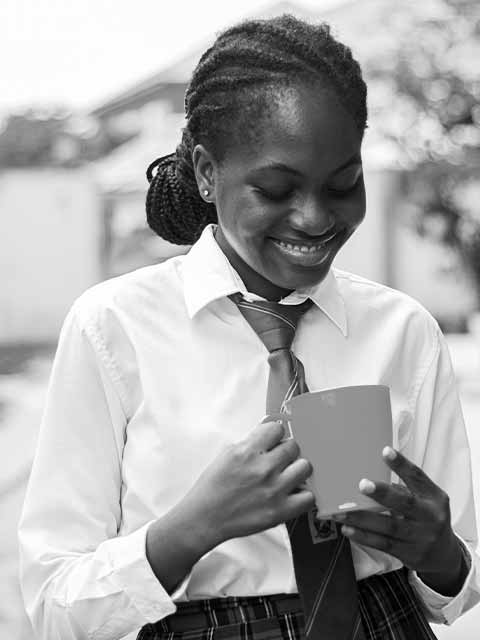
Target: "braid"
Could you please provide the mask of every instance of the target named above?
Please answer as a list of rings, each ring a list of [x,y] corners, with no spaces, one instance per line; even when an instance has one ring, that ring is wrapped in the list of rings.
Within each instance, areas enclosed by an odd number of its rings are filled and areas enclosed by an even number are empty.
[[[188,136],[188,131],[185,131],[181,143],[177,148],[176,152],[155,160],[147,169],[147,178],[150,183],[146,199],[147,223],[157,234],[173,244],[190,244],[198,239],[204,227],[211,222],[216,222],[216,217],[211,206],[206,204],[198,195],[198,191],[192,165],[188,153],[190,145],[185,140]],[[171,214],[173,212],[181,212],[181,216]],[[152,170],[157,167],[156,173],[153,177]]]
[[[193,74],[185,95],[186,126],[183,131],[182,140],[175,153],[155,161],[148,169],[147,176],[150,182],[146,203],[148,224],[158,235],[175,244],[191,244],[197,240],[206,224],[217,221],[215,205],[205,203],[199,194],[192,162],[192,151],[196,144],[204,144],[219,163],[230,146],[252,143],[261,134],[265,116],[277,98],[281,87],[293,86],[298,83],[319,84],[333,91],[344,108],[352,117],[362,136],[367,125],[366,86],[363,80],[359,64],[353,57],[350,49],[333,38],[328,24],[309,24],[288,14],[268,20],[247,20],[226,29],[202,55]],[[152,177],[152,168],[157,166],[156,176]]]

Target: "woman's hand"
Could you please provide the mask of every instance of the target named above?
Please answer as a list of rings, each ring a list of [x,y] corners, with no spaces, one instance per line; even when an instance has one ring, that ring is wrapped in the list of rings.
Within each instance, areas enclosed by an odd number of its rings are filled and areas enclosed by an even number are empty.
[[[315,499],[312,493],[301,486],[312,472],[312,466],[307,460],[299,457],[299,447],[293,439],[283,441],[284,429],[280,422],[267,422],[257,425],[245,439],[226,448],[204,471],[179,506],[195,514],[194,523],[200,525],[200,530],[207,540],[206,546],[211,548],[230,538],[245,536],[265,530],[293,518],[314,507]]]
[[[282,441],[284,434],[283,424],[275,422],[266,422],[256,426],[245,440],[228,447],[206,468],[190,491],[172,509],[150,525],[146,538],[146,555],[154,573],[167,591],[172,592],[196,562],[209,551],[226,540],[259,532],[293,518],[314,507],[315,501],[313,494],[301,486],[313,470],[308,460],[299,458],[299,446],[292,440]]]
[[[334,521],[343,523],[342,532],[354,542],[381,550],[401,560],[404,565],[418,573],[423,582],[438,592],[447,595],[455,595],[461,589],[467,573],[460,544],[451,527],[449,496],[429,478],[425,473],[397,451],[386,446],[382,455],[386,463],[404,482],[406,486],[379,482],[374,483],[365,479],[360,482],[360,490],[390,511],[390,515],[366,511],[359,511],[333,516]]]

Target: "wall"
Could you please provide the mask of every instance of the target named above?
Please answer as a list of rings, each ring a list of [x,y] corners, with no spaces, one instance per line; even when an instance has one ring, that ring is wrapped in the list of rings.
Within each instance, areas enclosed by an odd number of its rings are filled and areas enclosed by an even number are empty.
[[[470,282],[461,267],[458,256],[452,251],[430,239],[420,237],[408,222],[407,204],[404,199],[401,171],[366,169],[365,176],[367,199],[367,214],[361,225],[340,252],[335,262],[335,266],[396,288],[415,298],[429,310],[444,326],[457,330],[465,324],[465,320],[476,306],[476,299]]]
[[[455,253],[431,240],[421,237],[398,218],[393,234],[395,259],[394,264],[395,272],[394,276],[395,286],[420,301],[444,326],[454,330],[461,328],[465,320],[477,306],[475,295],[470,282],[459,264],[459,260]]]
[[[39,169],[35,170],[11,170],[0,174],[0,344],[55,341],[66,313],[75,298],[88,287],[102,279],[101,249],[103,234],[103,223],[100,198],[88,171],[84,169]]]
[[[386,284],[392,285],[391,223],[392,217],[399,206],[401,196],[400,192],[402,177],[401,172],[394,170],[365,168],[365,181],[367,208],[364,220],[342,248],[334,261],[334,266],[357,274],[369,279]]]

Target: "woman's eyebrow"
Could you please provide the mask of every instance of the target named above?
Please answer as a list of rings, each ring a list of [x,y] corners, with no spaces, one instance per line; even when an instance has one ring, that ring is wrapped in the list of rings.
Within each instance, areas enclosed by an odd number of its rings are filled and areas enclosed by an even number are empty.
[[[251,170],[248,174],[255,174],[266,171],[273,170],[277,170],[290,173],[297,176],[303,176],[302,172],[299,171],[281,162],[270,162],[266,164]],[[360,154],[357,152],[350,158],[344,163],[333,171],[332,173],[336,173],[346,168],[351,165],[356,164],[361,164],[362,162]]]
[[[299,171],[283,163],[279,162],[270,162],[254,169],[250,173],[254,174],[266,171],[273,170],[277,170],[291,173],[298,176],[303,176],[302,172]]]

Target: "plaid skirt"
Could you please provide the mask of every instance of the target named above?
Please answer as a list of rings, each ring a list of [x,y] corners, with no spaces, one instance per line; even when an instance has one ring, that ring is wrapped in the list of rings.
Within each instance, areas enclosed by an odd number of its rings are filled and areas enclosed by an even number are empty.
[[[155,623],[145,625],[138,634],[137,640],[304,640],[304,616],[298,594],[280,594],[271,596],[218,598],[181,603],[177,603],[177,612]],[[408,570],[404,567],[396,571],[374,576],[358,581],[359,603],[365,634],[368,640],[433,640],[437,639],[427,621],[418,600],[407,579]],[[336,640],[333,638],[319,639],[313,640]]]

